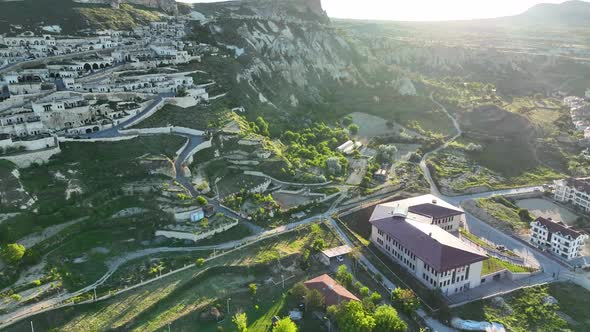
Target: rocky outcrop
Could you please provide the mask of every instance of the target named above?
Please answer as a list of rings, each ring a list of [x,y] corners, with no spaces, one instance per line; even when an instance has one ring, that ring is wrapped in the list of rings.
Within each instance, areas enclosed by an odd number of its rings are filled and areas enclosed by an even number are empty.
[[[245,99],[251,101],[259,101],[274,108],[281,108],[277,105],[295,108],[309,102],[322,102],[322,90],[328,82],[335,84],[347,83],[356,84],[360,82],[358,71],[353,62],[354,48],[333,29],[318,0],[251,0],[239,2],[194,5],[194,9],[211,19],[207,26],[211,35],[218,45],[227,49],[240,59],[240,70],[236,77],[236,82],[247,95]],[[240,49],[239,54],[234,51]]]
[[[177,13],[178,7],[176,1],[172,0],[73,0],[74,2],[81,3],[107,4],[109,4],[114,8],[119,8],[120,4],[128,4],[139,5],[162,10],[168,13]]]

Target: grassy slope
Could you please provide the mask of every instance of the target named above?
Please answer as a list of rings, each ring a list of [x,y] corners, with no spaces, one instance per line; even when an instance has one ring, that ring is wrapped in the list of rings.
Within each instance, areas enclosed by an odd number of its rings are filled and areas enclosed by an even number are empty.
[[[263,282],[272,276],[274,280],[280,280],[280,275],[273,274],[265,264],[276,265],[278,259],[283,259],[302,252],[311,242],[310,232],[308,228],[253,245],[230,255],[217,258],[205,266],[223,266],[202,278],[198,274],[205,268],[193,268],[100,303],[61,309],[33,317],[36,328],[44,330],[57,327],[59,331],[101,331],[116,328],[139,331],[154,331],[164,327],[170,322],[174,331],[194,331],[197,325],[199,331],[216,331],[216,324],[199,320],[199,314],[203,308],[212,303],[221,303],[225,309],[225,297],[232,296],[232,313],[240,307],[247,312],[252,331],[266,331],[262,327],[268,325],[268,318],[280,313],[286,313],[281,301],[282,288]],[[321,226],[321,231],[317,236],[324,239],[329,246],[336,246],[340,244],[335,234]],[[247,285],[251,282],[258,282],[260,295],[257,300],[252,300],[247,291]],[[285,283],[289,285],[304,278],[306,274],[296,267],[296,277]],[[20,331],[29,322],[23,322],[13,326],[6,331]],[[227,320],[221,325],[228,330],[232,328],[231,320]],[[313,269],[306,273],[319,274]],[[260,306],[257,311],[254,307],[254,303]],[[290,263],[282,261],[285,266]]]
[[[503,310],[493,306],[491,300],[478,301],[463,306],[454,310],[457,315],[462,319],[494,321],[504,324],[507,330],[516,332],[535,331],[565,331],[569,329],[582,332],[590,330],[590,296],[587,290],[577,285],[566,283],[555,283],[548,286],[541,286],[517,291],[503,297],[512,309],[513,313],[508,313]],[[558,299],[558,309],[544,304],[543,300],[548,294]],[[555,311],[560,311],[571,317],[576,321],[576,325],[569,325],[557,315]]]
[[[491,198],[487,199],[485,198],[481,198],[476,201],[477,206],[485,210],[489,214],[494,217],[502,221],[509,227],[513,230],[520,230],[529,228],[528,222],[522,221],[518,214],[518,209],[499,202],[498,199]]]
[[[14,241],[31,232],[83,216],[96,214],[104,216],[128,206],[109,201],[118,196],[122,185],[129,182],[145,179],[148,173],[146,169],[138,165],[135,159],[147,153],[162,154],[172,157],[177,149],[184,143],[185,139],[177,136],[149,136],[126,141],[107,143],[66,143],[61,145],[62,151],[47,164],[21,170],[21,179],[27,191],[35,193],[38,199],[36,206],[38,213],[29,211],[0,224],[0,244]],[[58,180],[55,175],[58,171],[68,179],[78,181],[85,194],[66,201],[65,193],[67,181]]]
[[[119,10],[112,9],[109,5],[87,4],[81,4],[68,0],[22,0],[24,1],[3,2],[0,14],[0,32],[7,32],[10,24],[24,26],[26,30],[31,30],[41,23],[45,25],[58,25],[62,27],[64,33],[76,34],[79,30],[91,27],[101,29],[107,28],[118,29],[130,29],[138,25],[159,19],[159,11],[152,9],[142,9],[128,5],[122,5]]]

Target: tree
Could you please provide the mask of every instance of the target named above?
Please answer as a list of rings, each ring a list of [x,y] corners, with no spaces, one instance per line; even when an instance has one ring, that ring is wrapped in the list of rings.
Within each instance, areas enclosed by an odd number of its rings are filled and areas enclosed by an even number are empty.
[[[392,295],[394,300],[406,314],[410,315],[414,313],[418,309],[420,302],[419,300],[413,291],[409,289],[403,289],[398,287],[392,291]]]
[[[383,163],[389,163],[395,160],[398,150],[396,146],[394,145],[380,145],[378,148],[377,155],[376,157],[378,162]]]
[[[348,126],[348,131],[349,129],[350,134],[355,135],[357,134],[359,130],[359,126],[355,124],[352,124]]]
[[[325,300],[321,292],[315,289],[314,290],[310,290],[307,292],[306,299],[306,305],[309,310],[314,311],[319,311],[323,309],[325,302]]]
[[[343,118],[342,123],[344,126],[348,126],[352,124],[353,124],[353,118],[351,116],[347,116]]]
[[[259,115],[256,120],[256,125],[258,128],[258,133],[265,136],[269,136],[269,126],[267,122],[261,117]]]
[[[306,286],[301,282],[296,283],[291,290],[291,293],[294,298],[298,300],[299,300],[305,296],[307,295],[308,290]]]
[[[255,296],[257,292],[257,284],[255,283],[250,283],[248,287],[253,297],[254,296]]]
[[[247,317],[245,313],[237,313],[233,316],[232,320],[238,332],[247,332]]]
[[[363,287],[361,287],[359,291],[362,298],[368,297],[370,292],[369,288],[365,286]]]
[[[322,238],[319,238],[315,239],[312,245],[312,249],[317,252],[318,252],[324,249],[325,244],[323,239]]]
[[[10,264],[14,264],[18,263],[22,259],[25,254],[26,248],[22,245],[17,243],[13,243],[5,246],[0,252],[0,257]]]
[[[336,319],[340,332],[347,332],[372,331],[375,326],[375,319],[370,314],[366,313],[361,303],[357,301],[348,301],[336,306],[329,306],[328,313]]]
[[[298,329],[295,323],[287,316],[277,322],[273,329],[273,332],[297,332]]]
[[[208,204],[208,200],[204,197],[200,195],[196,198],[196,201],[199,205],[203,206]]]
[[[198,258],[195,262],[196,266],[199,267],[203,266],[205,263],[205,259],[203,258]]]
[[[200,226],[203,228],[208,228],[209,226],[209,222],[208,218],[203,218],[200,222]]]
[[[533,220],[533,219],[530,214],[528,209],[527,209],[522,208],[518,210],[518,214],[522,222],[529,222]]]
[[[352,284],[353,278],[352,274],[349,273],[346,265],[340,265],[337,271],[336,278],[345,288],[349,288]]]
[[[407,330],[407,326],[404,321],[402,321],[398,315],[397,311],[392,307],[388,305],[382,305],[377,307],[375,311],[373,316],[375,320],[375,325],[374,332],[403,332]]]
[[[382,297],[378,292],[373,292],[370,297],[371,302],[374,302],[372,303],[377,304],[381,301]]]

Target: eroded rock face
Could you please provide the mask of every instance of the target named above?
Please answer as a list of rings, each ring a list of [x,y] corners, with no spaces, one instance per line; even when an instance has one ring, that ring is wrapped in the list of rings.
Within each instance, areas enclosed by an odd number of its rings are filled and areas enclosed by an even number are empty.
[[[286,100],[290,102],[283,104],[292,107],[297,107],[308,102],[321,102],[321,90],[327,81],[333,84],[345,83],[358,84],[361,80],[353,59],[354,48],[334,30],[323,10],[319,0],[251,0],[216,7],[208,12],[214,16],[209,28],[218,44],[232,50],[238,49],[242,50],[239,56],[242,69],[236,76],[236,82],[241,86],[248,86],[252,91],[248,92],[248,99],[257,100],[262,94],[267,104],[271,105]]]

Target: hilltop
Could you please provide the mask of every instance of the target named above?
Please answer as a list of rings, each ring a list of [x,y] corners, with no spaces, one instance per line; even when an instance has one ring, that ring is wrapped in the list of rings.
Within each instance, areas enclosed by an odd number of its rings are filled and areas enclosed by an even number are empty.
[[[510,19],[510,23],[516,23],[536,25],[554,25],[571,27],[578,26],[590,27],[590,3],[585,1],[573,0],[571,1],[567,1],[560,4],[548,4],[550,3],[539,4],[531,8],[525,12]]]

